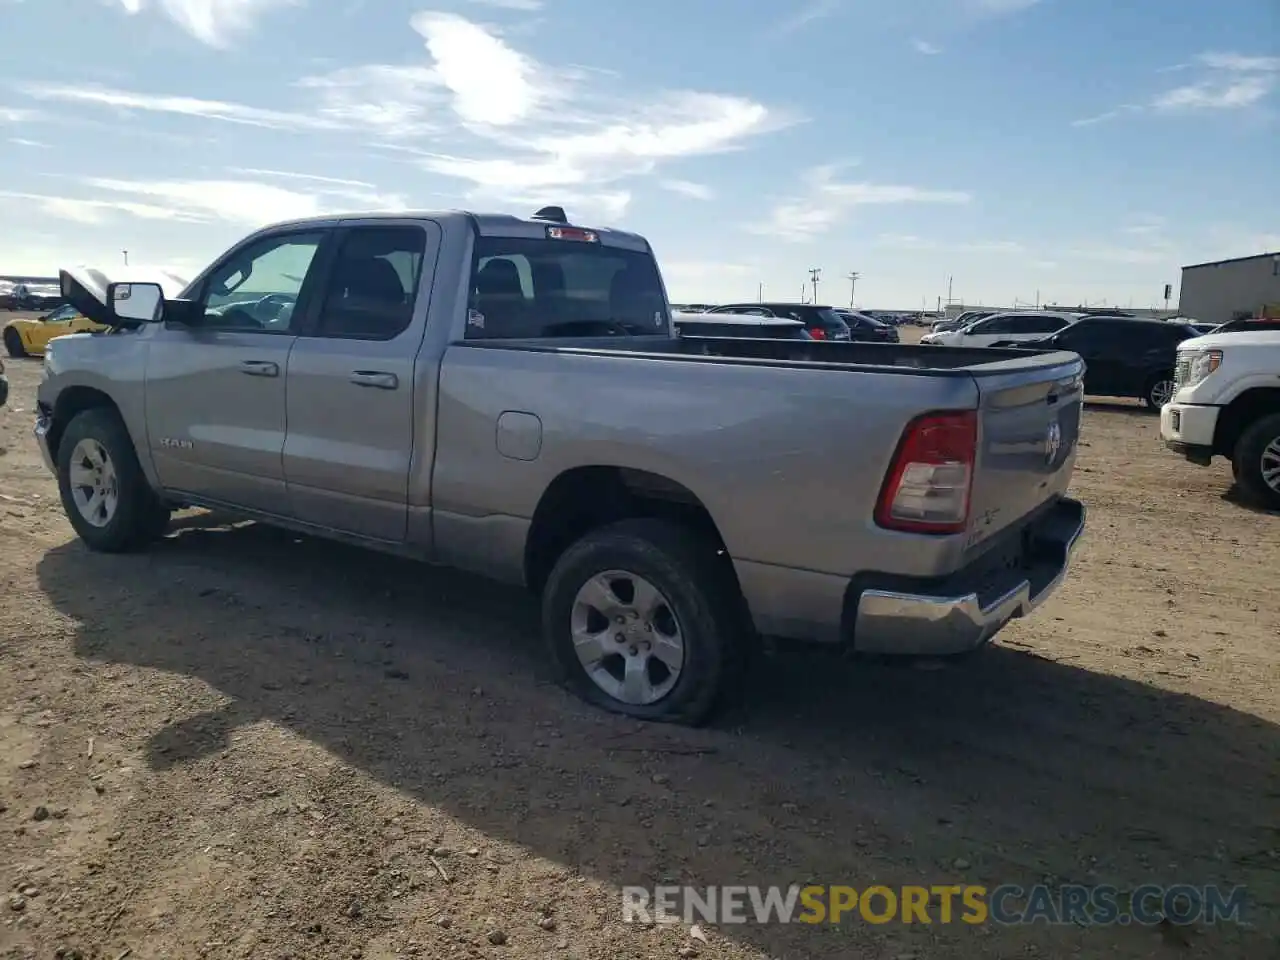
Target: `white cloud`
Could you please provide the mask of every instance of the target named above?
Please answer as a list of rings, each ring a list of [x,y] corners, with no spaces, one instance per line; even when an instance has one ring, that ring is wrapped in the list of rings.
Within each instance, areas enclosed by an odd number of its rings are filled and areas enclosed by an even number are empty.
[[[357,64],[300,79],[292,87],[303,104],[269,107],[171,94],[156,94],[91,85],[32,83],[23,88],[33,99],[84,106],[94,122],[111,121],[114,113],[156,113],[292,132],[340,134],[361,139],[370,148],[395,150],[406,162],[461,183],[463,198],[492,204],[570,203],[607,217],[621,216],[630,202],[633,180],[654,174],[667,160],[739,150],[753,138],[797,121],[793,116],[732,93],[679,90],[636,94],[609,73],[571,65],[548,65],[518,49],[496,29],[451,13],[431,12],[414,15],[409,22],[423,40],[424,54],[417,62]],[[279,180],[287,171],[266,172],[246,166],[252,180]],[[298,201],[264,197],[265,206],[299,207]],[[314,179],[304,196],[324,194]],[[703,187],[684,185],[685,194]]]
[[[1251,105],[1266,97],[1276,85],[1276,78],[1268,76],[1246,76],[1228,80],[1212,79],[1175,88],[1160,95],[1152,102],[1152,108],[1162,111],[1234,109]]]
[[[33,205],[45,216],[85,224],[95,224],[103,222],[112,211],[123,212],[135,217],[152,220],[177,220],[188,219],[181,216],[178,211],[158,205],[119,200],[77,199],[63,196],[5,190],[0,190],[0,201],[15,201]]]
[[[841,221],[858,206],[915,203],[952,204],[968,204],[972,198],[968,192],[955,190],[939,190],[906,185],[880,184],[865,182],[842,182],[835,179],[836,167],[828,165],[812,169],[805,174],[806,190],[803,194],[779,202],[765,221],[746,225],[749,232],[795,241],[806,240],[829,229]]]
[[[279,221],[355,209],[397,210],[405,207],[403,197],[380,194],[362,184],[356,187],[335,183],[318,187],[311,192],[302,192],[252,180],[133,180],[93,177],[78,182],[93,195],[83,197],[0,190],[0,199],[35,204],[46,216],[82,223],[101,223],[113,214],[125,214],[139,219],[194,223],[226,222],[252,228]]]
[[[319,122],[342,126],[361,125],[379,136],[400,139],[408,139],[439,132],[441,123],[439,114],[447,102],[437,73],[431,67],[382,65],[376,64],[344,68],[322,76],[306,77],[297,86],[317,91],[321,99],[317,114]]]
[[[0,106],[0,123],[11,123],[16,124],[26,122],[37,119],[38,115],[33,111],[26,109],[7,107]]]
[[[939,55],[943,50],[938,46],[922,39],[917,38],[912,41],[913,48],[918,52],[924,55]]]
[[[1127,246],[1102,243],[1095,244],[1091,243],[1067,248],[1060,253],[1064,257],[1124,264],[1153,264],[1174,262],[1177,258],[1172,249],[1164,245],[1154,246]]]
[[[7,141],[15,145],[30,148],[49,148],[49,144],[39,141],[18,137],[12,137]]]
[[[1236,53],[1210,51],[1198,55],[1197,60],[1209,68],[1239,72],[1268,72],[1272,73],[1280,71],[1280,57],[1270,56],[1253,56]]]
[[[367,189],[375,189],[374,184],[364,181],[339,178],[289,171],[283,171],[267,169],[234,167],[229,168],[229,172],[258,176],[302,181],[340,187],[349,187]]]
[[[165,113],[257,127],[284,129],[340,129],[340,124],[335,119],[298,113],[260,108],[231,102],[199,99],[185,96],[144,94],[96,86],[80,86],[38,83],[24,86],[24,92],[36,99],[85,104],[121,110]]]
[[[676,90],[641,99],[613,97],[612,76],[575,67],[549,66],[516,49],[495,30],[453,14],[425,13],[412,17],[412,26],[423,38],[428,60],[418,64],[356,66],[303,80],[301,85],[320,94],[319,117],[373,132],[427,171],[465,182],[468,199],[509,202],[575,202],[612,215],[620,215],[631,197],[621,182],[652,173],[664,160],[736,149],[752,137],[792,121],[751,100],[726,94]]]
[[[1004,240],[945,241],[934,238],[908,234],[880,234],[874,241],[876,246],[902,250],[933,251],[967,254],[993,254],[1009,256],[1026,256],[1029,252],[1024,244],[1016,241]]]
[[[676,179],[665,179],[659,183],[664,189],[692,199],[705,200],[710,200],[714,198],[714,192],[706,185],[686,180]]]
[[[543,8],[542,0],[471,0],[471,2],[492,7],[524,12],[535,12]]]
[[[412,27],[424,37],[428,51],[434,60],[439,81],[453,94],[452,107],[464,122],[499,126],[506,126],[527,118],[537,109],[547,92],[538,84],[537,65],[484,28],[459,16],[439,13],[419,13],[411,19]]]
[[[128,15],[137,15],[149,5],[158,6],[161,11],[194,38],[207,45],[220,48],[228,46],[231,40],[252,30],[260,18],[272,10],[300,4],[305,0],[119,0],[120,5]]]
[[[1280,57],[1250,55],[1224,51],[1209,51],[1197,55],[1192,61],[1160,69],[1160,73],[1198,70],[1200,75],[1195,80],[1161,92],[1143,104],[1129,103],[1093,116],[1072,121],[1072,126],[1083,127],[1105,122],[1127,115],[1149,111],[1163,114],[1233,110],[1250,107],[1264,100],[1280,85]]]
[[[1141,111],[1143,107],[1133,104],[1123,104],[1117,108],[1087,117],[1071,121],[1071,125],[1077,127],[1090,126],[1106,122],[1127,114]]]
[[[980,14],[994,16],[1016,13],[1039,4],[1040,0],[965,0],[965,5],[973,12]]]
[[[778,34],[791,34],[816,21],[825,19],[837,12],[841,5],[840,0],[813,0],[776,27],[774,32]]]

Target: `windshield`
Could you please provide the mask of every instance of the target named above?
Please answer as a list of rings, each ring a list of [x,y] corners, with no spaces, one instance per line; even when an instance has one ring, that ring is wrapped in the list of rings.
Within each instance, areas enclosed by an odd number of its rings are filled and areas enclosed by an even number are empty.
[[[466,333],[467,339],[613,335],[669,335],[670,317],[657,266],[650,254],[604,246],[592,241],[479,237],[476,242]]]
[[[42,318],[42,322],[59,322],[72,319],[77,316],[77,310],[72,306],[68,305],[64,305]]]

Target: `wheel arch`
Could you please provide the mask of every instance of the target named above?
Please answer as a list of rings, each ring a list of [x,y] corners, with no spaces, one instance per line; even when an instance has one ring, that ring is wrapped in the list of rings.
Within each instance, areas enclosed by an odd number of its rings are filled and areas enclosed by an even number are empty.
[[[1215,454],[1231,457],[1239,438],[1251,423],[1263,416],[1273,413],[1280,413],[1280,387],[1253,387],[1242,392],[1223,408],[1216,421],[1213,448]]]
[[[72,385],[59,392],[53,407],[50,426],[46,439],[52,459],[57,464],[61,441],[67,426],[79,413],[91,409],[109,409],[119,416],[121,412],[115,401],[105,392],[93,387],[81,385]]]
[[[638,469],[605,465],[589,465],[564,470],[550,483],[537,504],[526,538],[524,556],[524,578],[527,586],[536,593],[541,592],[553,567],[566,549],[589,531],[620,520],[647,518],[669,520],[707,536],[722,553],[737,585],[737,578],[720,530],[707,507],[695,493],[683,484],[660,474]]]

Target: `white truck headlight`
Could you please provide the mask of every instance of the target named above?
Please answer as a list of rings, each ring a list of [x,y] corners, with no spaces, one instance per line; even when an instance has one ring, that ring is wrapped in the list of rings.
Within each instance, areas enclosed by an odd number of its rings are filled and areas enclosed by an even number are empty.
[[[1198,384],[1219,368],[1223,361],[1223,352],[1217,349],[1208,349],[1188,353],[1179,356],[1176,373],[1177,388],[1191,387]]]

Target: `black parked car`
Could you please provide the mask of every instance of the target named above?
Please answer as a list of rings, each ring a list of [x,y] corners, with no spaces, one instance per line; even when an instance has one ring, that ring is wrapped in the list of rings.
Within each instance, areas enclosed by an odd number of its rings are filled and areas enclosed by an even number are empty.
[[[798,320],[804,324],[806,330],[814,340],[848,341],[852,339],[848,325],[831,306],[825,306],[782,302],[766,303],[723,304],[707,310],[707,314],[720,314],[724,313],[768,316]]]
[[[845,321],[849,328],[852,340],[866,342],[886,342],[895,343],[900,342],[900,333],[895,327],[867,314],[848,310],[836,310],[835,312]]]
[[[1109,317],[1083,317],[1050,337],[1039,340],[1010,343],[997,342],[991,346],[1067,350],[1080,354],[1086,365],[1084,386],[1086,394],[1140,398],[1151,408],[1158,409],[1171,399],[1175,390],[1174,376],[1177,347],[1183,340],[1202,335],[1191,325],[1163,321]]]

